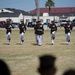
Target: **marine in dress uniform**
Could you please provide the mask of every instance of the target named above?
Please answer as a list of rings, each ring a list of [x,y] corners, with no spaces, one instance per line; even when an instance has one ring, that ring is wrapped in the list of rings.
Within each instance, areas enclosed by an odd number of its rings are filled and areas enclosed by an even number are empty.
[[[37,21],[36,25],[34,27],[36,38],[37,45],[40,46],[42,45],[42,36],[44,33],[44,29],[42,23],[41,25],[41,21]]]
[[[67,46],[70,42],[70,35],[73,27],[68,20],[67,23],[64,27],[66,36],[66,40]]]
[[[10,19],[8,19],[6,25],[5,29],[6,28],[7,40],[9,46],[10,44],[11,37],[12,29],[13,27],[11,22]]]
[[[52,22],[49,27],[50,27],[51,31],[51,36],[52,46],[54,44],[55,34],[57,30],[57,26],[55,24],[53,20]]]
[[[22,19],[20,24],[19,24],[20,36],[21,44],[23,44],[24,40],[24,34],[26,30],[26,25],[25,25],[23,20]]]

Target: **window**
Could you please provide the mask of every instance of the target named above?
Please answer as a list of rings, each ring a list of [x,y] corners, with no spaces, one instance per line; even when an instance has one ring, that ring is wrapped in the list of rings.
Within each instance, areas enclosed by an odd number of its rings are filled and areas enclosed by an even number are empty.
[[[43,24],[43,19],[41,19],[40,20]]]
[[[46,22],[50,22],[50,19],[46,19]]]
[[[30,22],[29,21],[29,19],[26,19],[26,23]]]

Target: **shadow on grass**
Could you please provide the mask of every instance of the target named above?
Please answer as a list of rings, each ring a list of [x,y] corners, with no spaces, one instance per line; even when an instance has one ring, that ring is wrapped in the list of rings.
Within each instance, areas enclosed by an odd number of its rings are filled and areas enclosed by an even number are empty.
[[[20,43],[16,43],[16,45],[23,45]]]
[[[59,43],[62,45],[68,45],[65,43]]]
[[[51,43],[46,43],[46,45],[54,45]]]
[[[32,45],[37,46],[37,44],[36,43],[32,43]]]
[[[74,44],[75,46],[75,43]]]
[[[2,44],[5,45],[9,45],[11,44],[5,43]]]

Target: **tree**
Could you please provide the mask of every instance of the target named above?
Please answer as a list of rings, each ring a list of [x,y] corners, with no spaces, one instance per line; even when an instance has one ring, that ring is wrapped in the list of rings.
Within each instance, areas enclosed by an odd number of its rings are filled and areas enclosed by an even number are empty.
[[[38,5],[39,7],[38,2],[38,0],[35,0],[35,4],[37,12],[37,21],[39,21],[39,10]]]
[[[49,14],[50,16],[50,11],[52,6],[55,6],[54,0],[48,0],[47,2],[46,0],[45,7],[49,7]]]

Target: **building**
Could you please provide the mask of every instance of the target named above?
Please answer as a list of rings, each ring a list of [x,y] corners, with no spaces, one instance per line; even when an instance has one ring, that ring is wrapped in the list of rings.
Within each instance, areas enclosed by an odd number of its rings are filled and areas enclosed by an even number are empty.
[[[20,19],[24,19],[24,22],[28,22],[31,21],[32,17],[32,15],[27,12],[26,12],[22,10],[15,9],[11,8],[2,8],[4,9],[0,9],[0,21],[6,21],[6,19],[10,19],[14,22],[20,22]]]
[[[39,8],[40,20],[43,22],[41,23],[50,22],[53,20],[58,21],[62,19],[71,20],[71,22],[74,18],[75,20],[75,7],[59,7],[57,8],[55,7],[50,9],[50,15],[49,13],[49,9],[47,8]],[[6,19],[12,19],[13,22],[20,22],[20,19],[24,19],[24,22],[29,23],[27,22],[31,22],[33,19],[37,19],[37,10],[35,9],[36,10],[32,10],[28,12],[26,12],[22,10],[10,8],[2,8],[4,9],[0,9],[0,21],[6,21]]]
[[[58,21],[64,19],[73,21],[71,20],[75,19],[75,7],[59,7],[57,8],[55,7],[50,9],[50,13],[49,14],[49,9],[47,8],[39,8],[40,20],[43,22],[51,22],[49,21],[54,20]],[[36,16],[37,10],[36,9],[29,12],[32,14],[35,14]]]

